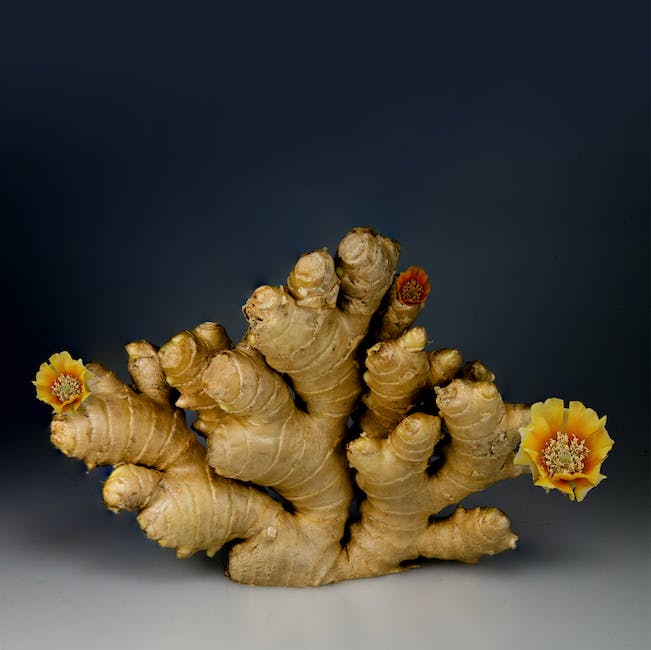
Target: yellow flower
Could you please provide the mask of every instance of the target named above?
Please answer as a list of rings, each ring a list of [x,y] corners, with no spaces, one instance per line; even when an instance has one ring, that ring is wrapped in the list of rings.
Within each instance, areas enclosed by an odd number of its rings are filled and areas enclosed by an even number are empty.
[[[543,487],[547,492],[551,489],[558,489],[572,500],[582,501],[588,491],[606,478],[601,472],[601,466],[614,443],[605,429],[606,417],[599,418],[593,410],[576,401],[569,402],[569,408],[564,408],[564,400],[557,398],[550,398],[543,402],[533,404],[530,413],[530,423],[520,430],[521,445],[514,459],[515,464],[530,465],[535,485]]]
[[[49,359],[49,363],[42,363],[33,383],[36,387],[37,398],[51,405],[55,413],[64,413],[77,410],[80,404],[87,398],[90,393],[87,386],[87,381],[92,375],[83,364],[81,360],[73,360],[71,356],[66,350],[52,355]]]

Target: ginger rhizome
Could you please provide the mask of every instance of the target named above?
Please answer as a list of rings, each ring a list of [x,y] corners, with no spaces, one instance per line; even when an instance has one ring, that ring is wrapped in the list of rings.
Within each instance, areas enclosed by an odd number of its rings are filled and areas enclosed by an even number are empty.
[[[413,267],[398,275],[399,244],[366,228],[355,228],[340,242],[334,259],[324,248],[301,256],[283,286],[261,286],[242,307],[249,329],[235,346],[221,326],[210,322],[178,334],[159,348],[143,340],[126,345],[133,385],[127,386],[100,364],[88,364],[88,392],[74,411],[54,414],[50,439],[63,453],[81,460],[90,468],[106,464],[114,468],[103,487],[103,501],[112,511],[134,510],[146,535],[185,558],[201,550],[211,556],[228,543],[227,573],[233,580],[249,584],[307,586],[396,572],[419,557],[473,562],[517,545],[507,516],[495,508],[462,508],[463,499],[503,479],[530,472],[529,464],[512,462],[531,414],[528,406],[504,403],[493,381],[495,376],[479,362],[465,363],[458,349],[425,350],[429,340],[423,327],[413,326],[431,287],[424,270]],[[197,413],[192,429],[186,425],[186,409]],[[457,506],[448,517],[434,516],[449,506]]]

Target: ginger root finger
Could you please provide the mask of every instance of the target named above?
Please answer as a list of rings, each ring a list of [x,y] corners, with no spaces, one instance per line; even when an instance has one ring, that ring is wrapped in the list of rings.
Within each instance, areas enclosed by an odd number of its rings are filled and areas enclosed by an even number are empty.
[[[298,459],[302,459],[305,453],[306,443],[304,432],[308,430],[309,424],[304,413],[298,412],[292,399],[289,389],[281,377],[267,366],[261,356],[253,350],[240,346],[234,350],[220,353],[213,360],[203,375],[204,388],[228,415],[210,432],[207,442],[209,463],[222,475],[269,486],[277,486],[287,477]]]
[[[457,503],[468,495],[486,488],[504,477],[500,472],[517,446],[519,437],[504,417],[511,411],[506,409],[498,390],[492,383],[455,379],[446,387],[438,389],[437,404],[451,439],[442,451],[445,461],[443,465],[430,481],[434,513],[452,503]]]
[[[177,557],[187,557],[203,549],[210,557],[228,541],[255,536],[272,519],[283,512],[281,506],[253,488],[226,480],[212,473],[199,457],[192,466],[173,467],[164,472],[124,463],[113,470],[103,487],[103,499],[106,506],[114,512],[124,509],[139,512],[137,520],[146,535],[163,546],[176,549]]]
[[[244,306],[243,311],[249,323],[246,341],[261,352],[270,366],[291,378],[293,388],[306,406],[308,414],[324,421],[323,430],[330,429],[330,440],[336,441],[343,435],[347,419],[361,391],[358,366],[355,358],[358,347],[366,333],[370,319],[390,284],[395,268],[398,252],[397,244],[366,229],[355,229],[340,242],[338,249],[336,278],[331,258],[322,250],[302,257],[290,275],[287,288],[266,286],[258,288]],[[335,297],[338,293],[340,308],[336,308]]]
[[[158,351],[162,368],[170,385],[178,390],[180,395],[175,405],[181,408],[188,408],[197,411],[198,417],[193,427],[205,435],[220,419],[223,413],[212,398],[203,391],[202,375],[214,354],[222,350],[232,349],[233,345],[224,328],[216,323],[208,322],[200,325],[191,331],[183,331],[175,336]]]
[[[220,406],[228,414],[210,433],[207,440],[208,462],[221,475],[267,486],[277,486],[285,479],[298,459],[302,459],[305,453],[306,443],[303,433],[309,426],[304,414],[297,411],[289,389],[281,377],[267,366],[259,353],[245,346],[239,346],[234,350],[220,353],[213,360],[203,375],[204,389]]]
[[[202,381],[204,391],[227,413],[241,417],[252,423],[259,424],[282,422],[294,411],[295,407],[288,387],[282,378],[268,367],[260,354],[252,348],[240,345],[234,350],[222,352],[215,356],[203,374]]]
[[[433,448],[441,437],[441,422],[438,417],[420,413],[415,413],[403,419],[387,439],[382,439],[363,436],[349,443],[347,451],[350,465],[357,470],[356,480],[368,497],[362,507],[374,509],[373,519],[385,518],[390,529],[390,519],[395,514],[406,514],[413,515],[417,512],[422,512],[425,520],[431,512],[426,489],[427,477],[426,470]]]
[[[100,465],[114,465],[126,462],[161,469],[165,469],[173,464],[190,462],[193,456],[201,446],[191,432],[187,430],[182,413],[152,400],[145,394],[137,394],[114,375],[97,364],[88,364],[94,375],[88,382],[92,393],[75,414],[54,417],[51,424],[51,442],[64,453],[80,459],[90,468]]]
[[[207,438],[208,462],[221,475],[274,488],[301,513],[319,511],[322,517],[341,517],[351,497],[351,490],[341,454],[304,411],[297,409],[288,387],[282,378],[268,366],[257,351],[240,344],[236,349],[218,354],[204,373],[204,388],[228,414]]]
[[[287,280],[287,289],[299,306],[318,310],[324,308],[335,307],[339,291],[339,280],[335,270],[333,258],[323,249],[301,256],[292,270]]]
[[[291,378],[293,388],[304,403],[310,415],[327,419],[335,440],[342,435],[346,420],[361,390],[357,363],[353,356],[361,339],[352,335],[339,310],[333,307],[317,310],[300,306],[283,288],[265,286],[257,289],[244,307],[244,312],[249,322],[249,330],[246,339],[249,344],[261,352],[269,366]]]
[[[428,355],[424,350],[427,340],[425,328],[416,327],[403,334],[399,339],[378,343],[368,349],[364,379],[370,391],[361,398],[367,409],[360,417],[360,427],[368,435],[378,437],[386,437],[415,405],[423,390],[428,383],[430,369]]]
[[[360,330],[366,329],[371,317],[380,304],[382,299],[392,282],[396,267],[400,248],[398,243],[388,238],[378,235],[370,228],[355,228],[343,238],[339,244],[336,257],[337,271],[341,281],[341,309],[358,321]]]
[[[469,511],[459,506],[450,517],[442,520],[436,520],[422,533],[418,542],[419,555],[426,558],[461,561],[467,563],[475,563],[484,556],[516,548],[518,537],[511,532],[509,518],[496,508],[475,508]]]
[[[187,557],[199,551],[204,551],[210,556],[214,555],[224,544],[233,539],[245,539],[255,535],[276,516],[283,512],[281,505],[252,488],[214,475],[204,464],[191,473],[173,470],[165,473],[146,505],[137,516],[138,523],[148,537],[155,540],[162,546],[175,549],[178,557]]]
[[[429,356],[430,362],[430,375],[429,379],[430,385],[434,387],[441,386],[450,382],[457,374],[463,365],[463,361],[462,356],[459,350],[451,348],[432,351]]]
[[[163,372],[157,352],[153,345],[147,341],[141,340],[130,343],[125,346],[129,356],[128,369],[138,391],[145,394],[156,402],[163,404],[169,403],[170,389]]]
[[[114,512],[121,510],[137,511],[145,506],[162,477],[162,472],[128,463],[115,468],[103,486],[102,494],[104,503],[108,509]]]
[[[249,330],[246,335],[247,342],[263,354],[270,366],[282,372],[283,367],[277,367],[277,363],[293,366],[295,354],[312,343],[320,324],[329,310],[316,310],[298,305],[296,301],[284,287],[276,287],[264,285],[255,290],[242,308],[249,324]]]
[[[479,361],[475,360],[464,364],[459,373],[459,377],[467,380],[479,382],[494,382],[496,377],[494,373],[489,368]]]
[[[348,458],[350,465],[357,470],[356,481],[367,497],[360,505],[361,520],[351,526],[351,540],[333,565],[331,579],[335,581],[344,579],[396,572],[401,570],[401,562],[419,556],[415,543],[427,525],[432,511],[426,470],[433,448],[441,437],[440,418],[426,414],[416,413],[405,418],[387,438],[373,438],[362,436],[348,444]]]
[[[140,510],[138,521],[146,534],[164,546],[174,547],[181,558],[200,550],[213,554],[229,540],[256,536],[269,519],[283,512],[282,506],[263,493],[249,486],[238,484],[214,474],[205,461],[206,452],[194,435],[186,426],[182,412],[154,400],[145,393],[137,393],[99,365],[94,364],[89,382],[91,393],[75,413],[54,417],[51,427],[53,443],[66,454],[81,459],[89,468],[99,465],[118,465],[104,485],[104,498],[108,508]]]

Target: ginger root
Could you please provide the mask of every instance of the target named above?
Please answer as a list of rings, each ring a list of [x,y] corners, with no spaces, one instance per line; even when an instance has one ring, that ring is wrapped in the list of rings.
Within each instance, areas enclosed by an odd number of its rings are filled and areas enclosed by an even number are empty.
[[[72,411],[56,413],[51,424],[51,440],[64,454],[82,460],[89,468],[106,464],[115,467],[103,487],[103,501],[112,511],[133,510],[145,534],[184,558],[200,550],[211,556],[229,542],[227,573],[234,581],[260,585],[317,585],[396,572],[420,557],[473,562],[517,545],[507,516],[495,508],[455,509],[451,516],[434,518],[438,512],[501,480],[529,472],[529,466],[512,463],[520,441],[520,429],[529,423],[530,407],[503,403],[490,370],[478,362],[464,365],[460,352],[451,348],[428,352],[425,328],[412,326],[431,287],[424,272],[410,267],[408,275],[396,273],[400,245],[366,228],[356,228],[340,242],[334,259],[324,248],[301,256],[283,286],[261,286],[242,307],[250,327],[236,346],[221,326],[210,322],[176,335],[158,349],[144,340],[126,345],[133,385],[128,386],[99,364],[88,364],[87,397]],[[185,408],[197,413],[193,430],[186,425]]]

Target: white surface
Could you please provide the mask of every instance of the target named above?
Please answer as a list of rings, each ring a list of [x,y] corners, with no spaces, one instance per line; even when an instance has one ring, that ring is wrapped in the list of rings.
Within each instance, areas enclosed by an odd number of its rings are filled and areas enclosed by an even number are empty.
[[[183,562],[143,537],[130,515],[115,516],[105,511],[97,499],[102,476],[74,471],[76,463],[63,458],[54,462],[52,476],[24,482],[7,502],[0,545],[0,649],[61,648],[250,648],[299,648],[303,649],[372,648],[398,650],[429,647],[450,650],[458,648],[597,649],[644,649],[649,647],[649,574],[648,511],[645,503],[618,502],[617,491],[604,485],[580,506],[529,485],[525,479],[499,485],[481,495],[481,503],[499,505],[510,515],[521,542],[517,550],[483,560],[474,567],[439,561],[402,574],[308,589],[260,588],[234,584],[222,575],[219,561],[197,556]]]

